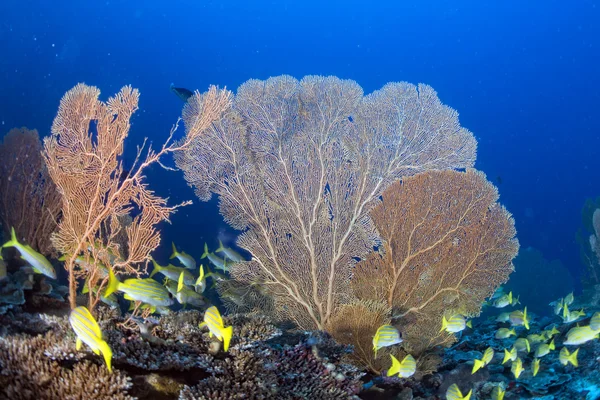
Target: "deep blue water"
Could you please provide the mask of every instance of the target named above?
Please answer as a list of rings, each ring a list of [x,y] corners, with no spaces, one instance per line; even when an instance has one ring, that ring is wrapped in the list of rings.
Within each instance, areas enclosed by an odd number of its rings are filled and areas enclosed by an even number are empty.
[[[287,74],[300,78],[308,74],[335,75],[356,80],[368,93],[391,81],[423,82],[435,87],[442,101],[459,111],[461,124],[475,133],[479,143],[477,167],[499,186],[502,201],[515,216],[520,243],[540,249],[548,259],[558,258],[577,275],[581,267],[575,237],[585,196],[600,196],[600,1],[383,1],[374,6],[370,2],[332,1],[239,1],[219,2],[197,1],[25,1],[3,0],[0,4],[0,133],[16,126],[27,126],[48,134],[61,96],[79,81],[100,87],[104,100],[128,83],[141,90],[140,110],[134,118],[127,151],[130,155],[145,136],[161,144],[181,110],[182,102],[169,91],[169,83],[203,91],[212,83],[234,89],[247,79]],[[198,258],[205,240],[214,248],[218,231],[228,231],[217,212],[216,202],[200,204],[179,173],[150,170],[150,184],[161,194],[170,194],[172,202],[194,198],[194,205],[181,210],[164,229],[164,241],[159,257],[164,259],[170,254],[170,240]]]

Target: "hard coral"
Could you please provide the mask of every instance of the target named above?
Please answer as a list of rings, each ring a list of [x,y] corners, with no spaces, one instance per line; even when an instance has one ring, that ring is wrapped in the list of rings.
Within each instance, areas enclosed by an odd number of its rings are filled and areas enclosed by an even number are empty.
[[[93,399],[117,400],[134,399],[126,393],[131,387],[130,379],[123,373],[118,370],[109,373],[105,367],[86,361],[75,364],[72,369],[63,368],[59,363],[50,359],[44,355],[46,340],[42,337],[13,336],[6,338],[0,338],[0,394],[0,398],[16,400]]]

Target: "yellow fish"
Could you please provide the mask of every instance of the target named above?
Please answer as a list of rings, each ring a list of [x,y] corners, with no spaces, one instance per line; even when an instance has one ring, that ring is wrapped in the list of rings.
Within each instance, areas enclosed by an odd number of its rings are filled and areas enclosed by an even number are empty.
[[[224,327],[223,321],[221,316],[216,306],[210,306],[206,311],[204,315],[204,322],[200,323],[200,327],[208,326],[210,334],[209,332],[210,337],[215,336],[224,343],[224,351],[228,350],[229,345],[233,332],[233,326]]]
[[[390,325],[381,325],[376,332],[373,338],[373,349],[375,353],[375,358],[377,358],[377,351],[381,348],[394,345],[402,342],[399,331],[394,327]]]
[[[493,358],[494,354],[494,350],[490,347],[488,347],[485,351],[483,355],[481,360],[477,359],[474,360],[474,366],[473,364],[472,374],[473,374],[483,367],[490,363]]]
[[[524,311],[516,310],[510,313],[509,318],[512,325],[513,326],[518,326],[523,325],[528,331],[529,329],[529,322],[530,322],[527,315],[527,306],[526,308],[525,306]]]
[[[559,356],[559,360],[561,364],[567,366],[570,362],[574,367],[578,367],[577,355],[579,350],[580,349],[576,349],[573,353],[570,353],[568,349],[565,347],[563,347],[560,352]]]
[[[492,392],[491,396],[492,400],[503,400],[505,395],[505,389],[504,389],[500,386],[496,386],[492,391]]]
[[[504,358],[502,362],[502,364],[504,364],[508,361],[514,361],[517,357],[517,350],[514,346],[510,351],[506,349],[504,349]]]
[[[522,360],[519,358],[515,358],[517,359],[513,361],[511,367],[511,371],[515,377],[517,379],[518,379],[524,369],[522,364]]]
[[[170,259],[178,258],[181,263],[188,269],[192,270],[196,269],[196,263],[193,257],[186,253],[182,251],[183,252],[178,252],[176,247],[174,243],[172,243],[172,249],[173,251],[171,257],[170,255]]]
[[[497,339],[505,339],[510,337],[511,336],[516,336],[516,332],[514,328],[513,329],[503,328],[499,328],[495,335],[496,340]]]
[[[102,353],[109,372],[112,372],[111,366],[112,352],[108,344],[103,340],[100,328],[96,321],[87,308],[83,306],[79,306],[72,310],[69,316],[69,321],[77,336],[76,345],[76,349],[80,350],[82,342],[87,344],[91,348],[94,353],[98,355]]]
[[[390,354],[392,365],[388,371],[387,374],[388,377],[398,374],[398,376],[402,378],[406,378],[411,376],[415,373],[416,369],[416,362],[412,355],[408,354],[403,360],[402,362],[399,362],[394,356]]]
[[[530,351],[530,344],[527,338],[519,338],[515,341],[514,346],[518,351],[524,351],[526,350],[528,354]]]
[[[590,321],[590,328],[595,331],[600,331],[600,312],[595,312],[592,317]]]
[[[56,279],[56,273],[54,268],[44,255],[36,251],[28,245],[21,244],[16,237],[15,229],[11,227],[11,239],[1,246],[0,249],[7,247],[13,247],[18,250],[22,259],[28,262],[36,273],[44,275],[52,279]]]
[[[540,358],[548,354],[551,350],[555,350],[555,344],[553,339],[549,344],[543,343],[538,346],[534,354],[536,358]]]
[[[464,397],[457,384],[452,384],[448,389],[446,393],[446,399],[449,400],[469,400],[472,394],[472,388]]]
[[[599,338],[600,331],[594,330],[589,326],[582,326],[576,327],[570,329],[567,334],[567,340],[563,341],[563,345],[576,345],[583,344],[589,341]]]
[[[443,315],[442,323],[442,327],[440,332],[445,330],[450,333],[456,333],[460,332],[466,328],[467,326],[471,328],[472,326],[470,321],[467,323],[464,316],[459,314],[455,314],[447,320]]]
[[[534,377],[536,376],[539,371],[540,363],[540,359],[536,358],[535,358],[532,363],[532,373]]]

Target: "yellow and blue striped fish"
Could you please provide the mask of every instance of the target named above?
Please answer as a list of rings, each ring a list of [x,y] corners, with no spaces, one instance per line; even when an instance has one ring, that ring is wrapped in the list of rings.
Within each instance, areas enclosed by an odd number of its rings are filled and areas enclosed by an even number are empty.
[[[517,357],[512,363],[511,366],[511,371],[516,379],[518,379],[524,369],[523,364],[521,359]]]
[[[174,243],[172,243],[172,248],[173,252],[170,258],[170,259],[177,258],[187,269],[194,270],[196,269],[196,262],[193,257],[186,253],[182,251],[183,252],[178,252],[176,247]],[[176,279],[178,278],[173,278]]]
[[[390,377],[397,374],[400,378],[407,378],[411,376],[415,373],[416,369],[416,362],[413,356],[409,354],[404,358],[402,362],[399,362],[394,356],[390,354],[392,365],[388,371],[386,376]]]
[[[186,268],[182,267],[178,267],[171,264],[164,266],[159,265],[153,258],[151,258],[154,268],[151,273],[149,277],[152,278],[155,274],[159,273],[173,280],[178,280],[182,272],[184,276],[184,283],[187,285],[193,285],[195,281],[193,274]]]
[[[28,245],[24,245],[18,241],[14,228],[11,228],[11,239],[2,245],[1,249],[7,247],[13,247],[18,250],[22,259],[28,262],[36,273],[44,275],[52,279],[56,279],[56,272],[54,268],[44,255],[36,251]]]
[[[229,345],[233,332],[233,326],[224,327],[223,321],[221,316],[216,306],[210,306],[206,311],[204,315],[204,322],[200,323],[200,327],[207,326],[209,329],[210,337],[215,336],[224,343],[224,351],[228,350]]]
[[[376,332],[373,338],[373,349],[375,353],[375,358],[377,358],[377,351],[384,347],[390,346],[401,343],[402,341],[399,331],[394,327],[390,325],[381,325]]]
[[[590,321],[590,328],[595,331],[600,331],[600,312],[595,312],[592,317]]]
[[[574,367],[578,367],[578,362],[577,357],[579,349],[577,349],[572,353],[570,353],[568,349],[565,347],[563,347],[560,352],[559,355],[559,360],[561,364],[565,366],[571,363]]]
[[[80,350],[82,342],[87,344],[97,356],[102,353],[109,372],[112,372],[111,366],[112,352],[107,343],[103,340],[101,331],[99,326],[94,318],[86,307],[80,306],[72,310],[69,317],[69,321],[77,336],[76,349]]]
[[[540,360],[539,358],[535,358],[532,363],[532,375],[535,377],[539,371],[540,365]]]
[[[451,316],[448,320],[444,315],[442,321],[442,327],[440,331],[441,332],[445,330],[450,333],[457,333],[463,331],[467,326],[472,329],[471,321],[467,322],[464,316],[459,314]]]
[[[457,384],[452,384],[448,389],[446,393],[446,399],[449,400],[469,400],[472,394],[472,388],[464,397]]]
[[[152,279],[142,279],[136,278],[128,279],[123,282],[118,281],[111,269],[109,269],[109,284],[104,294],[105,298],[116,291],[120,291],[125,293],[125,299],[130,300],[140,301],[144,303],[156,306],[171,306],[174,302],[173,297],[167,290],[167,289],[158,282]]]
[[[483,355],[481,360],[477,359],[474,360],[474,366],[473,364],[472,374],[473,374],[483,367],[490,363],[493,358],[494,354],[494,350],[490,347],[488,347],[485,351]]]
[[[184,277],[184,273],[182,272],[179,278],[177,288],[176,297],[179,303],[183,305],[188,304],[193,306],[200,307],[206,304],[204,296],[189,288],[184,284],[185,279]]]
[[[506,349],[504,349],[504,358],[502,362],[502,364],[504,364],[508,361],[515,361],[515,360],[517,357],[517,350],[513,345],[513,347],[510,351]]]

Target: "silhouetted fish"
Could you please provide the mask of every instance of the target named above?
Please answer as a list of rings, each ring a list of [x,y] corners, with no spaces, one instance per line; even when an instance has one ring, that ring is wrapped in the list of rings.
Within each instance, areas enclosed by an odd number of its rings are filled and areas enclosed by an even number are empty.
[[[181,99],[185,102],[194,94],[193,92],[187,89],[183,88],[176,88],[172,82],[169,89],[174,93]]]

